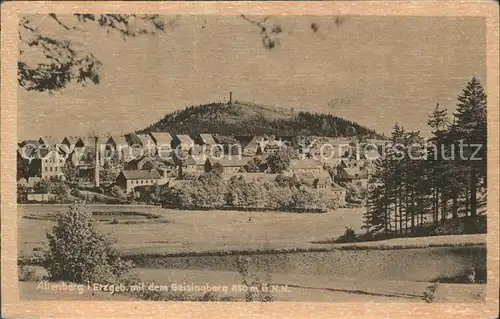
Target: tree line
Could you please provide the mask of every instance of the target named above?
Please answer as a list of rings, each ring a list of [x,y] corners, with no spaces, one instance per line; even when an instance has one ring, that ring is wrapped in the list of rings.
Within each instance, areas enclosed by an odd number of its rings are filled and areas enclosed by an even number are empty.
[[[444,225],[447,220],[466,222],[463,226],[469,228],[458,231],[472,232],[483,231],[476,227],[478,211],[486,205],[487,122],[486,113],[487,97],[481,84],[476,78],[472,78],[457,100],[457,106],[450,119],[447,109],[437,106],[427,119],[432,136],[426,142],[418,131],[408,131],[396,124],[390,137],[391,143],[386,149],[386,154],[375,162],[376,168],[369,182],[369,195],[367,208],[364,218],[366,230],[371,233],[382,232],[386,234],[405,235],[425,230],[430,225]]]
[[[330,195],[323,195],[305,183],[301,182],[292,176],[278,175],[275,181],[259,180],[248,180],[241,176],[235,176],[228,180],[224,180],[212,172],[203,174],[196,178],[185,180],[164,188],[158,198],[164,206],[186,209],[221,209],[228,208],[238,210],[251,210],[255,209],[266,210],[322,212],[339,207],[340,203],[340,198]]]

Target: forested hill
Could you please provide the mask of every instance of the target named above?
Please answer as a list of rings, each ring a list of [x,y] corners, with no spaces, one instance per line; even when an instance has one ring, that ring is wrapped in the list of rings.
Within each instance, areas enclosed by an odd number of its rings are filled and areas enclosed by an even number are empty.
[[[195,135],[201,133],[205,133],[225,135],[274,135],[279,136],[316,135],[338,137],[343,137],[357,135],[369,138],[380,137],[375,131],[362,126],[354,122],[328,114],[324,114],[305,112],[296,112],[292,109],[285,109],[250,103],[236,101],[231,104],[227,103],[214,103],[189,107],[166,115],[163,119],[140,131],[137,133],[150,132],[169,132],[173,134],[186,134]]]

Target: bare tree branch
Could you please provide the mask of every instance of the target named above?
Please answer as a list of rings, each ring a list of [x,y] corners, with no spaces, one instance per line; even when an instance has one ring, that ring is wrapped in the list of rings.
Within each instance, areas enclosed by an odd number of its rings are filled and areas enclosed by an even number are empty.
[[[277,36],[283,32],[282,26],[278,24],[266,25],[266,22],[269,20],[270,16],[266,16],[265,18],[260,21],[256,21],[251,19],[241,13],[241,17],[245,20],[257,26],[260,30],[261,37],[262,43],[266,49],[271,49],[275,48],[278,43],[279,45],[279,40]]]
[[[21,87],[29,91],[50,92],[58,91],[66,87],[72,82],[83,85],[100,83],[100,72],[103,64],[90,52],[83,52],[74,48],[70,41],[60,40],[43,34],[26,15],[19,20],[19,39],[26,48],[20,48],[20,59],[18,63],[18,81]],[[137,16],[133,14],[128,15],[112,14],[97,15],[89,14],[74,14],[76,24],[87,23],[96,23],[108,32],[118,32],[124,39],[141,35],[152,34],[165,31],[165,24],[158,15],[143,15]],[[35,65],[31,65],[23,59],[27,47],[43,54],[44,59]],[[76,27],[62,22],[56,14],[52,13],[47,15],[66,31],[72,32]]]

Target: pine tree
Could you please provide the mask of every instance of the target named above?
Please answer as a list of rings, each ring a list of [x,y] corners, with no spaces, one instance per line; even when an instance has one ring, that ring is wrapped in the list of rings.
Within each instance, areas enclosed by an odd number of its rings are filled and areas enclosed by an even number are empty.
[[[469,175],[470,195],[470,208],[471,216],[476,216],[478,207],[477,198],[478,187],[484,187],[486,178],[486,162],[487,154],[486,150],[487,144],[487,125],[486,110],[487,98],[483,87],[474,76],[458,98],[457,108],[454,114],[456,120],[450,131],[449,137],[456,143],[462,141],[465,146],[463,149],[459,149],[458,160],[463,169],[468,171]],[[477,154],[473,153],[479,148]]]

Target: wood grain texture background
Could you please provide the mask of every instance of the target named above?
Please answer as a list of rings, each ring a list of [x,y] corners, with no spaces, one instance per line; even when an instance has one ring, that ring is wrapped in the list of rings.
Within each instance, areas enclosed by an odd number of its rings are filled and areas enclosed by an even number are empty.
[[[3,2],[1,16],[1,180],[1,270],[2,316],[6,318],[147,318],[151,317],[196,318],[253,318],[257,317],[278,318],[447,318],[498,318],[499,286],[499,97],[499,29],[498,4],[494,1],[475,1],[463,2],[447,1],[397,2],[393,1],[349,2],[235,2],[161,2],[141,3],[132,1],[116,2],[33,2]],[[226,303],[126,302],[65,302],[61,301],[41,302],[19,300],[17,268],[16,158],[17,128],[17,78],[18,38],[17,27],[19,14],[52,13],[147,13],[172,14],[237,15],[243,13],[251,15],[372,15],[425,16],[467,16],[484,17],[487,25],[487,75],[488,117],[488,278],[486,303],[466,304],[357,303],[315,303],[285,302],[263,303]]]

